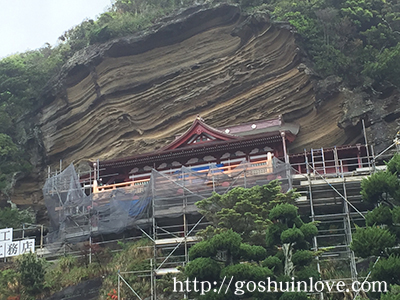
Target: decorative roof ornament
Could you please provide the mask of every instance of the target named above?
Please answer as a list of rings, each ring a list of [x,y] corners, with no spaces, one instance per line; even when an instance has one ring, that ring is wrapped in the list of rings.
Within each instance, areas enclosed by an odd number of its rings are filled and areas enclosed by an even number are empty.
[[[196,118],[196,119],[201,121],[204,122],[204,120],[200,115],[199,113]]]

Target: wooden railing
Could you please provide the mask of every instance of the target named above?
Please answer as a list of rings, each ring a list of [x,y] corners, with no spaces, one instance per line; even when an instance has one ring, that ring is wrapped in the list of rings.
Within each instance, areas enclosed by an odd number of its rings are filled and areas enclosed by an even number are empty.
[[[238,167],[243,166],[243,170],[246,174],[241,175],[244,176],[253,176],[263,174],[269,174],[273,173],[273,166],[272,159],[268,160],[269,159],[265,160],[247,163],[243,164],[231,165],[215,168],[196,171],[192,172],[199,174],[204,174],[210,172],[214,175],[211,176],[218,176],[219,174],[223,174],[231,177],[233,173],[237,173],[239,171]],[[93,193],[97,193],[111,191],[119,188],[136,189],[140,192],[144,191],[145,186],[150,182],[150,178],[145,179],[129,181],[127,182],[112,184],[98,186],[96,183],[93,186]],[[183,176],[185,176],[185,180],[192,181],[198,178],[194,176],[188,176],[187,174],[177,173],[171,173],[167,171],[159,172],[166,175],[170,178],[174,178],[175,177],[177,181]]]
[[[113,190],[119,188],[130,188],[130,187],[134,188],[138,186],[148,185],[149,179],[142,179],[144,180],[139,180],[131,181],[120,183],[106,185],[94,186],[93,189],[93,193],[102,192]]]

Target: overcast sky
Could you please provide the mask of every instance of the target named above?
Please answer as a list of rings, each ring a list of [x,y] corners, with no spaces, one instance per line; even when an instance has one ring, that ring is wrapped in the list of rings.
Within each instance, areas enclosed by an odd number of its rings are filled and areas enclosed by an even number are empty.
[[[23,52],[29,49],[32,50],[42,47],[46,42],[55,45],[59,36],[72,27],[82,22],[85,18],[89,18],[93,19],[100,14],[105,11],[107,7],[111,6],[111,0],[0,0],[0,58],[19,52]]]

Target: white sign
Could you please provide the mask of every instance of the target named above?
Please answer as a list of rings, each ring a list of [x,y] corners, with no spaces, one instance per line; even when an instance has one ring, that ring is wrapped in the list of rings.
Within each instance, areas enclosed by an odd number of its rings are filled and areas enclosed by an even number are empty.
[[[23,240],[19,241],[19,248],[20,254],[23,254],[31,252],[34,253],[35,251],[35,239],[30,239],[26,240]]]
[[[12,241],[13,237],[13,230],[12,228],[9,228],[5,229],[0,229],[0,242],[7,242]]]
[[[16,241],[12,241],[13,235],[13,230],[12,228],[0,229],[0,258],[17,256],[23,254],[31,252],[34,253],[35,251],[35,239],[31,239]]]
[[[33,239],[29,239],[27,240],[16,241],[6,242],[1,242],[0,245],[0,258],[17,256],[20,255],[31,252],[34,253],[35,251],[35,240]]]
[[[19,246],[19,241],[15,241],[17,242],[5,242],[5,256],[8,257],[16,256],[20,255]]]
[[[5,244],[4,242],[0,242],[0,258],[4,258],[5,256]]]

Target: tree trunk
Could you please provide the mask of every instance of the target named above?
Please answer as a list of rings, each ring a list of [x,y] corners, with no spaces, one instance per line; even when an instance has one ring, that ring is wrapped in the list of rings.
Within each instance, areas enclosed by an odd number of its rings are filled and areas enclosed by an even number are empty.
[[[287,243],[282,245],[282,249],[285,257],[284,270],[284,275],[286,275],[290,277],[292,277],[294,272],[294,265],[292,261],[293,249],[293,244],[291,243]]]

